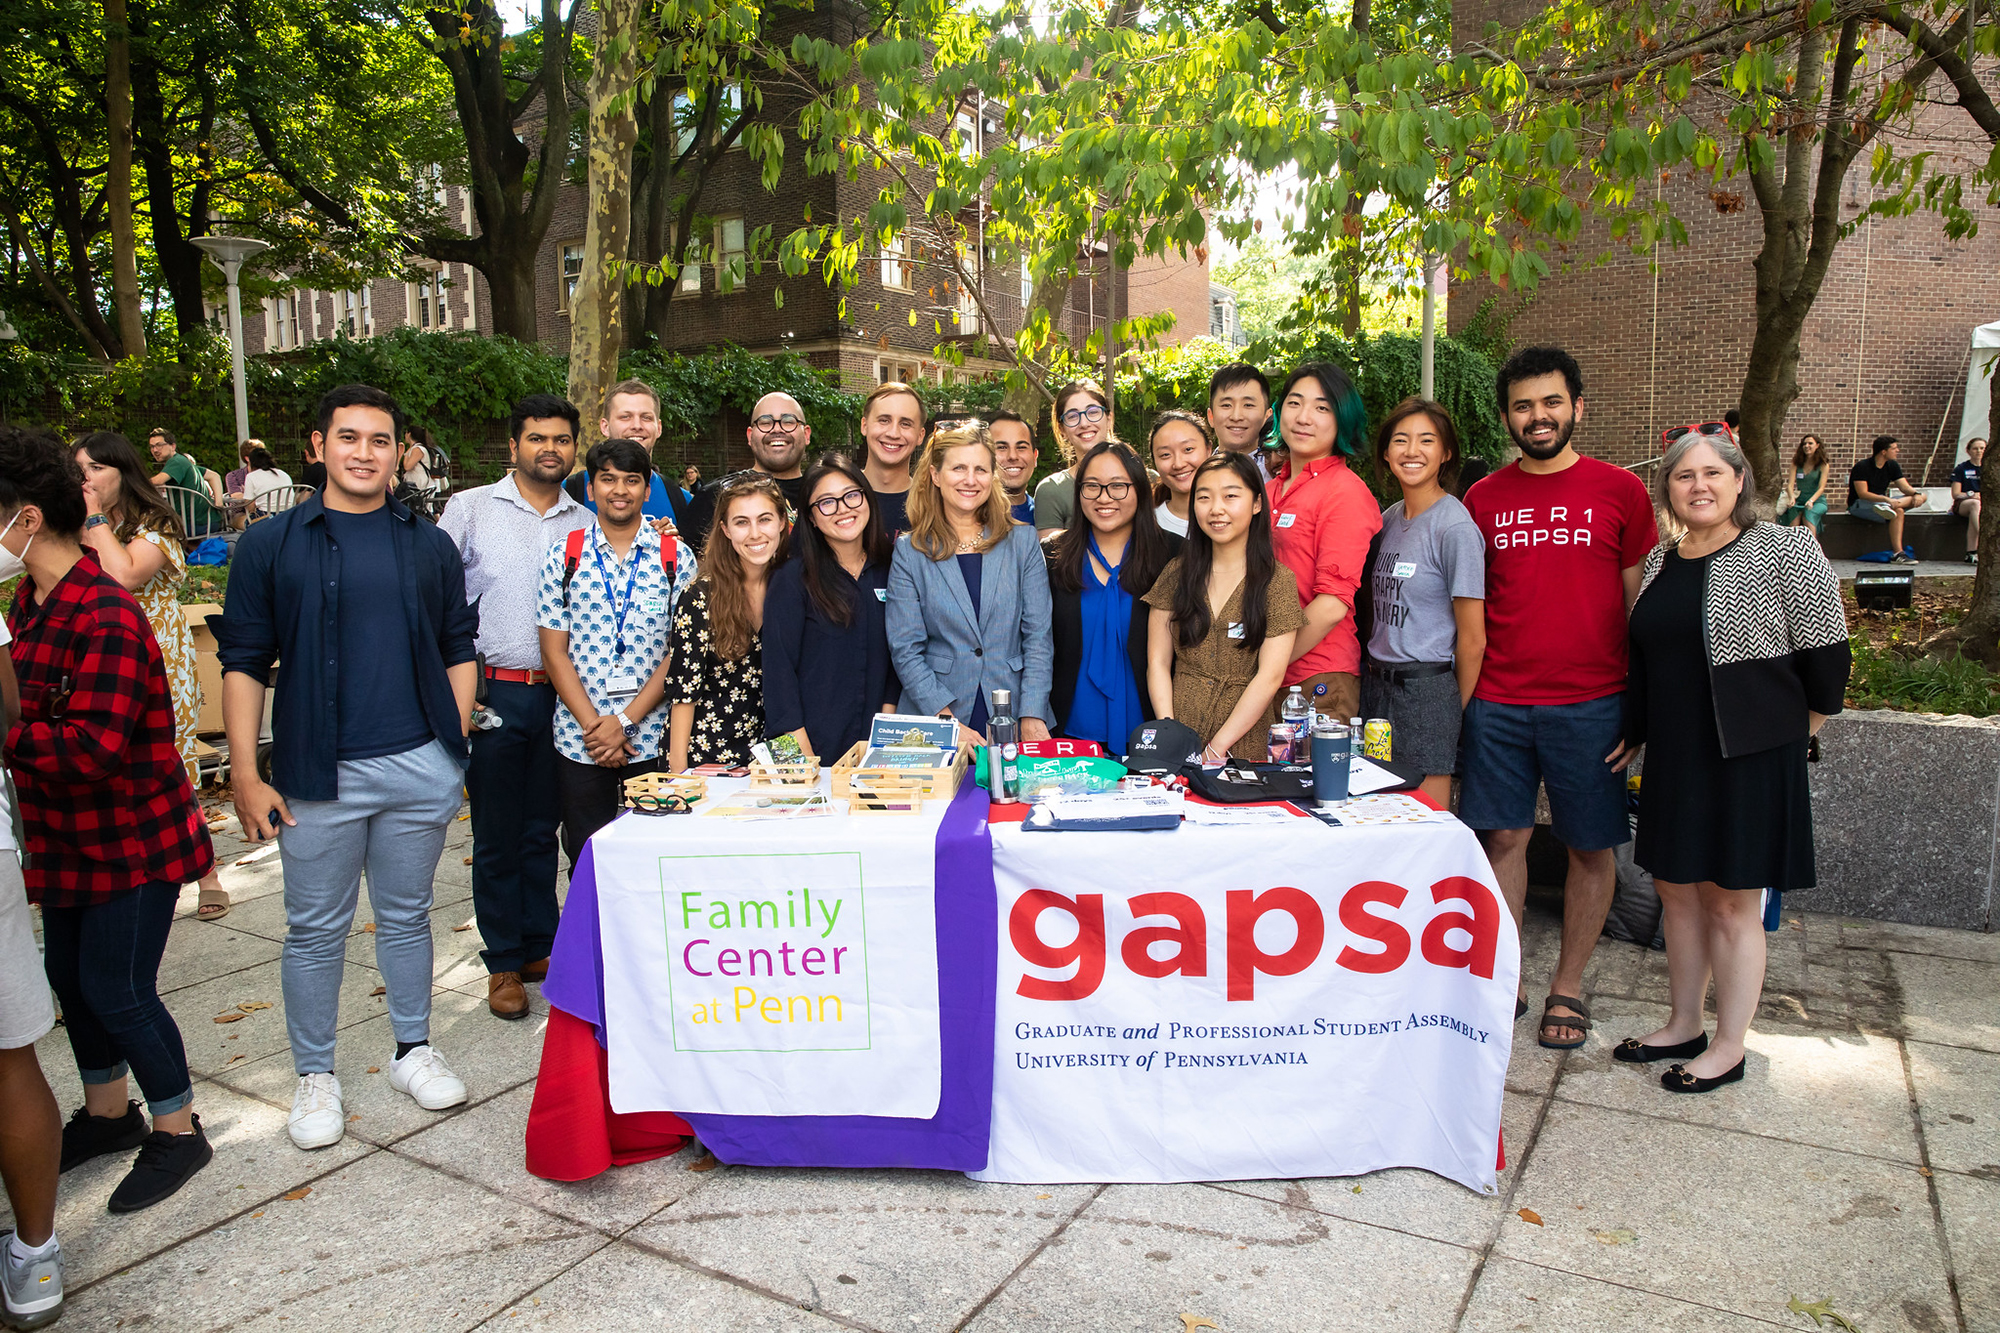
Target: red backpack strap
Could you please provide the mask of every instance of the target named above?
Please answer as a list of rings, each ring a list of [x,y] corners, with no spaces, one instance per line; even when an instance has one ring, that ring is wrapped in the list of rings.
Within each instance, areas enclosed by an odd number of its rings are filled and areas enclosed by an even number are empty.
[[[676,572],[677,562],[677,538],[669,536],[663,538],[661,543],[662,565],[670,587]]]
[[[587,535],[587,529],[580,528],[571,531],[566,537],[564,551],[564,566],[562,578],[562,591],[564,607],[568,606],[570,584],[580,561],[584,541]]]

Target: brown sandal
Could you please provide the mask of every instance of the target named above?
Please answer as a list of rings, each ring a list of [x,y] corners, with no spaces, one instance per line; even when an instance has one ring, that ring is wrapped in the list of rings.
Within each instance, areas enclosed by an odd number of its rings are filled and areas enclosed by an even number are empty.
[[[204,921],[213,921],[218,920],[229,912],[232,906],[228,891],[219,889],[202,889],[198,891],[197,918]]]
[[[1565,1050],[1575,1049],[1584,1045],[1592,1025],[1588,1009],[1579,998],[1551,994],[1546,1000],[1538,1033],[1538,1044],[1546,1049]],[[1574,1042],[1553,1042],[1540,1034],[1549,1029],[1565,1029],[1577,1031],[1580,1035]],[[1558,1005],[1574,1010],[1580,1017],[1552,1015],[1549,1010]]]

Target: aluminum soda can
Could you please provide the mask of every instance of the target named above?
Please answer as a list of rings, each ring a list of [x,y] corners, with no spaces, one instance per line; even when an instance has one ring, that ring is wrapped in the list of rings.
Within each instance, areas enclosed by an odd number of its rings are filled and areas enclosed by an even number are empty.
[[[1388,719],[1378,717],[1366,719],[1363,732],[1363,753],[1366,757],[1383,762],[1389,762],[1392,758],[1392,725]]]
[[[1295,729],[1292,723],[1280,721],[1270,724],[1267,735],[1267,748],[1268,762],[1275,764],[1291,764],[1295,742]]]

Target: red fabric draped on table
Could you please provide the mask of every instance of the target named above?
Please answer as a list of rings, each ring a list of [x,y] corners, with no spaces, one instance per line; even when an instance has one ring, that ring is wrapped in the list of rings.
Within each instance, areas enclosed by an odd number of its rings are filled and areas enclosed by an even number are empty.
[[[590,1024],[552,1006],[526,1134],[527,1170],[539,1178],[573,1182],[596,1176],[612,1165],[625,1166],[672,1154],[692,1139],[692,1129],[678,1116],[667,1112],[615,1113],[608,1099],[606,1054]]]

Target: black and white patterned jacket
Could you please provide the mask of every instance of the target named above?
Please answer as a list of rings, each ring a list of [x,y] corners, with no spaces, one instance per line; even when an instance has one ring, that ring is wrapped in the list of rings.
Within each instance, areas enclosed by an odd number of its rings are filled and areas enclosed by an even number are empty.
[[[1703,597],[1705,650],[1715,708],[1714,722],[1725,758],[1755,753],[1806,738],[1810,731],[1808,711],[1831,715],[1841,709],[1851,664],[1848,627],[1838,580],[1810,526],[1782,527],[1759,521],[1707,560]],[[1625,715],[1627,743],[1643,744],[1646,730],[1646,666],[1636,643],[1632,647]],[[1639,597],[1650,588],[1673,544],[1662,542],[1645,560]]]

